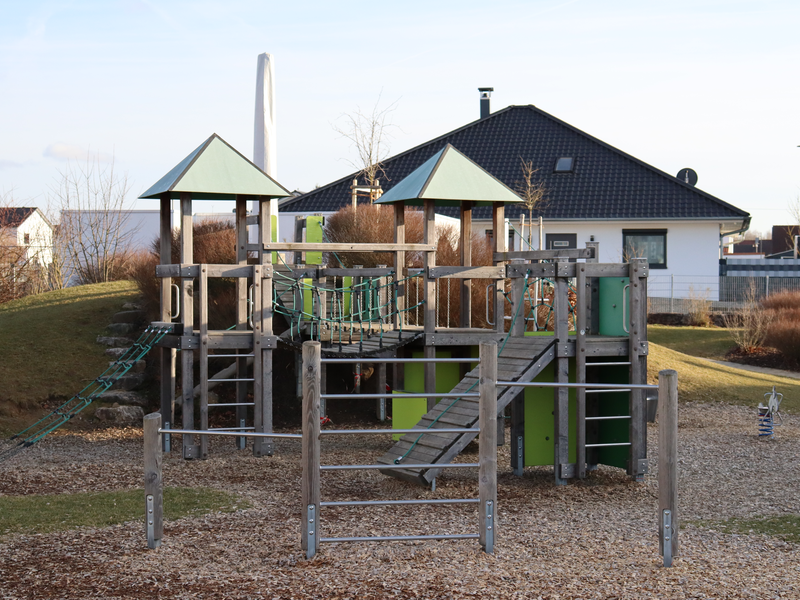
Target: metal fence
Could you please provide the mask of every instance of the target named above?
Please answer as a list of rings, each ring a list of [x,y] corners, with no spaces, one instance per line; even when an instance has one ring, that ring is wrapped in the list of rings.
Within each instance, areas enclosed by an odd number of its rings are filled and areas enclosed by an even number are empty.
[[[648,281],[648,309],[650,313],[679,313],[686,314],[704,307],[711,312],[731,312],[741,309],[748,301],[759,301],[773,294],[784,292],[800,292],[800,277],[756,276],[716,276],[712,277],[669,275],[663,276],[651,276]]]

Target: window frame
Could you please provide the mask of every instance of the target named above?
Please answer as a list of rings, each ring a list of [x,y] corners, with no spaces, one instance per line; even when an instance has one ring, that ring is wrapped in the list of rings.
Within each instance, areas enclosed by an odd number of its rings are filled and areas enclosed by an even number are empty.
[[[668,267],[668,247],[667,243],[668,233],[667,229],[659,228],[661,229],[622,229],[622,252],[624,257],[627,247],[627,238],[630,236],[660,236],[663,238],[664,258],[663,264],[659,263],[651,263],[648,259],[648,265],[650,269],[657,269],[666,270]]]
[[[576,157],[572,156],[558,156],[555,161],[553,168],[553,173],[573,173],[575,170],[576,161]],[[564,159],[568,159],[571,161],[569,169],[558,169],[559,161]]]

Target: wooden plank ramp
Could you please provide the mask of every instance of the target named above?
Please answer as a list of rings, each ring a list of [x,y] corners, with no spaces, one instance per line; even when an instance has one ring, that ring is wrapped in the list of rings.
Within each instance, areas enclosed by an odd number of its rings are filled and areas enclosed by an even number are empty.
[[[414,427],[422,432],[403,435],[388,452],[377,460],[378,464],[397,464],[396,460],[409,464],[448,464],[478,435],[472,432],[462,433],[436,433],[436,429],[460,427],[477,428],[479,413],[477,398],[459,398],[454,400],[447,397],[434,406]],[[542,337],[510,338],[499,355],[497,364],[499,380],[508,381],[530,382],[555,358],[554,337]],[[429,487],[442,468],[426,469],[402,469],[380,470],[384,474]],[[521,388],[497,385],[497,407],[498,415],[502,413],[507,405],[521,392]],[[478,371],[475,367],[453,389],[451,393],[478,392]]]
[[[329,347],[322,347],[322,356],[331,358],[340,357],[364,357],[366,363],[370,357],[384,354],[415,341],[424,335],[420,329],[384,331],[382,335],[378,332],[369,333],[366,329],[362,336],[358,329],[354,329],[351,336],[343,336],[341,346],[336,339]],[[297,350],[302,350],[302,341],[307,338],[295,331],[288,330],[279,336],[278,340],[281,345]],[[309,323],[303,323],[303,333],[307,333]],[[290,335],[294,332],[294,338]]]

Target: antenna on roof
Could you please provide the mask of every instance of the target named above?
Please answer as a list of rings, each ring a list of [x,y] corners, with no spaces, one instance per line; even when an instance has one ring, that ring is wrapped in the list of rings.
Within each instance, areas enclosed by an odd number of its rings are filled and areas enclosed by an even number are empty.
[[[689,168],[685,168],[680,170],[676,176],[677,178],[691,186],[695,186],[698,180],[698,175],[693,169]]]

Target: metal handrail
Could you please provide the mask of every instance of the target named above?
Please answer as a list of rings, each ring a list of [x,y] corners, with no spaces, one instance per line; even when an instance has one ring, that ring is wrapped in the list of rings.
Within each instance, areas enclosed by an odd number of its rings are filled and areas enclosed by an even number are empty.
[[[164,434],[176,434],[207,435],[229,436],[242,437],[265,438],[297,439],[302,439],[302,434],[263,433],[251,432],[216,431],[204,430],[171,429],[159,428],[157,433]]]
[[[320,399],[371,399],[394,398],[399,398],[406,399],[410,397],[441,398],[479,398],[480,394],[475,392],[455,393],[436,393],[414,392],[410,391],[404,394],[398,393],[370,394],[320,394]]]
[[[175,289],[175,301],[174,305],[176,309],[176,313],[170,316],[170,321],[179,318],[180,314],[180,287],[176,284],[171,284],[171,289]]]
[[[512,387],[546,387],[557,388],[561,387],[568,388],[593,388],[614,390],[647,389],[658,389],[659,385],[641,384],[611,384],[589,383],[531,382],[496,381],[497,387],[505,386]]]
[[[410,429],[391,429],[341,430],[321,430],[320,435],[364,434],[395,434],[418,433],[422,432],[429,433],[467,433],[471,432],[480,433],[480,428],[452,428],[430,429],[408,428]]]
[[[629,333],[629,329],[627,325],[626,307],[625,298],[625,291],[630,288],[630,284],[626,284],[623,289],[622,304],[622,313],[623,329],[627,335]]]

